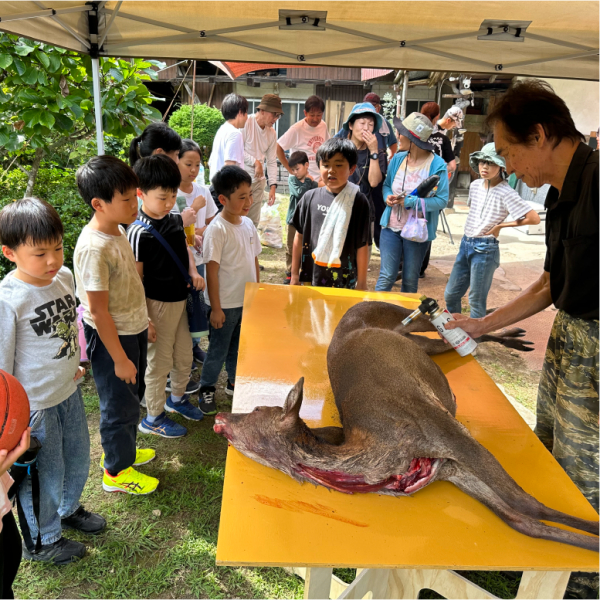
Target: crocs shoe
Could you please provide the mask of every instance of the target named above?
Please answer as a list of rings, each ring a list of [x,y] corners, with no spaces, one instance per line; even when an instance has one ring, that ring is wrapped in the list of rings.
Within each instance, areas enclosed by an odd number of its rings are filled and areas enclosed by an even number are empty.
[[[140,473],[131,467],[122,471],[113,477],[105,469],[102,483],[103,489],[108,492],[115,492],[128,493],[134,495],[146,495],[155,491],[158,485],[159,480],[153,477]]]
[[[146,448],[142,449],[138,448],[137,447],[135,460],[132,466],[138,466],[146,464],[155,459],[156,453],[154,449]],[[103,453],[100,462],[100,468],[104,471],[104,465],[105,453]]]
[[[196,421],[201,421],[204,415],[199,409],[191,404],[189,400],[189,396],[186,394],[179,403],[173,401],[172,394],[168,397],[164,406],[166,412],[177,413],[189,420]]]
[[[185,436],[188,430],[183,426],[176,423],[167,417],[164,412],[155,419],[153,423],[151,423],[145,418],[141,421],[137,429],[142,433],[152,434],[167,438],[177,438]]]

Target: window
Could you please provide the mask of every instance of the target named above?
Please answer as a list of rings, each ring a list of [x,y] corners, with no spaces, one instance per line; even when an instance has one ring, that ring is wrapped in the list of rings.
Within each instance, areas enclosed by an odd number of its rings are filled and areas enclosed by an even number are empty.
[[[304,101],[290,101],[282,100],[282,108],[284,113],[276,123],[275,122],[274,128],[277,134],[277,138],[279,138],[294,124],[300,119],[303,118],[303,111]],[[260,99],[249,99],[249,114],[254,114],[261,101]]]
[[[406,116],[407,116],[414,112],[420,112],[421,108],[425,103],[430,102],[430,100],[407,100],[406,107]]]

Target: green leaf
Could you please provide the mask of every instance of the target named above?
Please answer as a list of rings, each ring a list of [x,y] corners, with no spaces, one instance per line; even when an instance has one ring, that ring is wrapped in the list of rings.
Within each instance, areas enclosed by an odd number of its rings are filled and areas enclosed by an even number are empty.
[[[13,57],[9,54],[0,54],[0,69],[5,69],[9,67],[13,62]]]
[[[114,79],[119,82],[122,82],[124,78],[122,72],[119,70],[115,68],[111,68],[108,72],[111,76]]]
[[[1,87],[0,89],[0,103],[3,103],[11,99],[11,97],[9,94],[5,94]]]
[[[10,140],[10,135],[3,130],[0,130],[0,146],[3,147],[7,145],[5,144],[8,144]]]
[[[34,148],[43,148],[45,144],[44,145],[44,140],[41,134],[37,133],[31,137],[29,142],[31,147]]]
[[[46,74],[44,71],[38,71],[38,73],[37,77],[38,81],[41,85],[46,86],[48,85],[48,82]]]
[[[49,72],[52,73],[56,72],[61,66],[62,65],[60,57],[53,54],[50,54],[45,56],[49,57],[48,58],[49,62],[49,66],[47,67]]]
[[[38,70],[34,67],[29,67],[26,72],[22,74],[22,78],[24,82],[30,85],[35,85],[38,81]]]
[[[80,108],[87,111],[91,110],[93,107],[93,103],[92,101],[88,99],[83,99],[80,104]]]
[[[50,128],[55,124],[55,118],[53,114],[51,112],[47,111],[43,111],[39,119],[40,124]]]
[[[50,64],[50,61],[48,55],[41,51],[37,49],[34,51],[34,55],[44,67],[44,68],[48,69]]]
[[[30,46],[22,43],[15,46],[14,49],[15,54],[16,54],[20,56],[26,56],[28,55],[34,50],[34,46]]]
[[[25,102],[33,104],[35,103],[39,103],[43,102],[43,98],[30,89],[23,89],[17,94],[16,99],[21,102]]]
[[[58,113],[48,113],[53,115],[59,128],[65,131],[72,129],[73,125],[73,121],[65,115]]]
[[[27,68],[24,62],[17,58],[14,58],[13,61],[18,74],[21,76],[26,72]]]
[[[162,119],[162,115],[160,111],[157,109],[153,107],[149,107],[151,112],[149,114],[150,119],[154,119],[158,120]]]
[[[33,109],[25,110],[22,115],[22,118],[25,122],[26,127],[32,127],[40,122],[40,118],[43,113],[43,110],[38,108],[31,108]]]
[[[70,108],[71,112],[75,115],[76,119],[80,119],[82,118],[84,114],[82,110],[78,104],[73,102],[70,106]]]

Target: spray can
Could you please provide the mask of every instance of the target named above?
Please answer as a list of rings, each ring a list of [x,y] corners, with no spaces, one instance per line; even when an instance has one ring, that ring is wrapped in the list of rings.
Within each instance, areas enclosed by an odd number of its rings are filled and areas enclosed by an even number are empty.
[[[421,314],[428,314],[431,322],[436,328],[441,336],[448,341],[460,356],[466,356],[474,351],[478,344],[472,339],[470,335],[460,328],[456,328],[451,330],[446,330],[445,324],[451,321],[455,321],[454,317],[447,310],[440,307],[435,299],[421,296],[421,305],[403,321],[403,325],[407,325]]]

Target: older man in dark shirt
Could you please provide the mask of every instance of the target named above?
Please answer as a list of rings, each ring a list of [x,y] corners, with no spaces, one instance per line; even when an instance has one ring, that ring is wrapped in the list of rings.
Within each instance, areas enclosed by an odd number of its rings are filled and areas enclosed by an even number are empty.
[[[567,106],[545,82],[527,79],[512,86],[487,119],[494,127],[494,138],[497,152],[506,159],[508,174],[513,173],[529,187],[537,188],[546,183],[552,185],[546,199],[546,238],[547,252],[542,276],[516,299],[482,319],[468,319],[456,314],[459,326],[475,337],[522,320],[545,309],[553,303],[559,310],[554,323],[547,349],[538,392],[536,433],[592,505],[598,510],[598,455],[599,433],[598,423],[599,245],[599,153],[583,143],[583,137],[576,129]],[[578,598],[597,598],[598,574],[573,573],[565,597]]]

